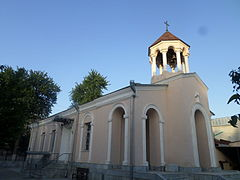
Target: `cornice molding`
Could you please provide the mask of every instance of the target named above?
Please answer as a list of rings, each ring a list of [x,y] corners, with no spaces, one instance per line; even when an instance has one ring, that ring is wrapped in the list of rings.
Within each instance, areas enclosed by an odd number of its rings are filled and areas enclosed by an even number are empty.
[[[171,81],[177,80],[183,78],[185,78],[194,77],[207,91],[208,89],[207,85],[201,80],[201,78],[196,74],[198,73],[193,72],[195,73],[183,73],[175,75],[159,81],[154,84],[167,84]]]
[[[89,111],[93,109],[95,109],[102,106],[107,105],[112,103],[130,98],[133,94],[132,89],[131,91],[130,87],[126,87],[128,88],[120,89],[120,90],[106,95],[96,99],[90,102],[79,106],[79,113],[84,113],[85,111]],[[71,109],[66,110],[53,115],[45,119],[35,123],[29,125],[29,127],[33,128],[47,124],[53,122],[54,117],[57,116],[67,117],[68,116],[73,115],[77,112],[75,108],[71,108]]]

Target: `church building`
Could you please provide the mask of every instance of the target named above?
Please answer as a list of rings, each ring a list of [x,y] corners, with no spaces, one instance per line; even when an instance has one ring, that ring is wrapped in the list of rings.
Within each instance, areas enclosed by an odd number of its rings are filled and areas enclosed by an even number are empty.
[[[164,34],[157,39],[148,49],[149,61],[151,65],[151,83],[147,84],[142,84],[131,81],[129,86],[123,88],[105,95],[92,101],[77,107],[73,107],[44,119],[30,125],[31,129],[31,135],[28,152],[30,155],[37,154],[39,158],[42,154],[49,154],[49,159],[57,158],[63,162],[72,162],[75,168],[80,167],[88,169],[90,173],[102,170],[128,170],[132,168],[134,172],[148,172],[153,170],[160,171],[199,171],[219,167],[216,159],[214,141],[210,122],[211,114],[209,107],[207,86],[195,72],[191,72],[189,66],[190,46],[167,30]]]

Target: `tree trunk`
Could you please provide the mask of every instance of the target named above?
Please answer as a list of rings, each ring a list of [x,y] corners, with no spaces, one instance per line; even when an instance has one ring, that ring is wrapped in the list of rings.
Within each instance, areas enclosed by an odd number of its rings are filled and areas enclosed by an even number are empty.
[[[17,152],[19,145],[19,143],[21,136],[18,136],[18,137],[15,143],[12,156],[12,161],[15,161],[17,156]]]

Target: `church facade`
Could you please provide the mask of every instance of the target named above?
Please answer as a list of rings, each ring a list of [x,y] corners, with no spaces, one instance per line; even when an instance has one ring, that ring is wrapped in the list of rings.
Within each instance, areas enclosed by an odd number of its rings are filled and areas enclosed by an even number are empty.
[[[129,86],[123,88],[103,96],[91,102],[65,110],[46,119],[31,124],[31,136],[29,146],[29,152],[45,152],[57,157],[64,162],[72,161],[79,167],[105,169],[127,169],[131,166],[134,170],[138,171],[161,170],[166,171],[172,165],[184,168],[203,168],[205,169],[217,167],[213,137],[210,121],[211,113],[209,109],[208,96],[208,88],[196,73],[190,73],[188,58],[190,46],[180,39],[167,31],[149,47],[149,61],[151,65],[152,78],[150,84],[142,84],[131,82]]]

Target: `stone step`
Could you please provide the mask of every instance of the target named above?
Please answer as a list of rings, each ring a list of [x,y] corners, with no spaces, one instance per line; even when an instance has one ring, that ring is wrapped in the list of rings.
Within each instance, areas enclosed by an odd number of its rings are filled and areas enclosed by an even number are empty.
[[[68,166],[64,164],[64,165],[55,164],[51,164],[42,168],[67,168]]]
[[[33,178],[42,178],[42,174],[43,173],[34,171],[30,173],[29,176]]]
[[[224,178],[228,180],[240,180],[240,174],[235,174],[231,175],[223,175]]]
[[[49,167],[47,166],[43,168],[27,169],[24,170],[24,175],[25,173],[28,177],[30,174],[30,177],[39,178],[62,178],[66,176],[67,172],[67,165],[57,165],[55,166],[53,165]]]
[[[58,170],[52,171],[46,170],[48,171],[43,171],[43,175],[44,177],[53,178],[58,178],[65,177],[67,174],[66,175],[67,171],[68,170]]]
[[[170,174],[168,173],[169,174],[163,173],[162,172],[162,176],[166,178],[168,180],[194,180],[193,177],[187,174],[177,173]]]

